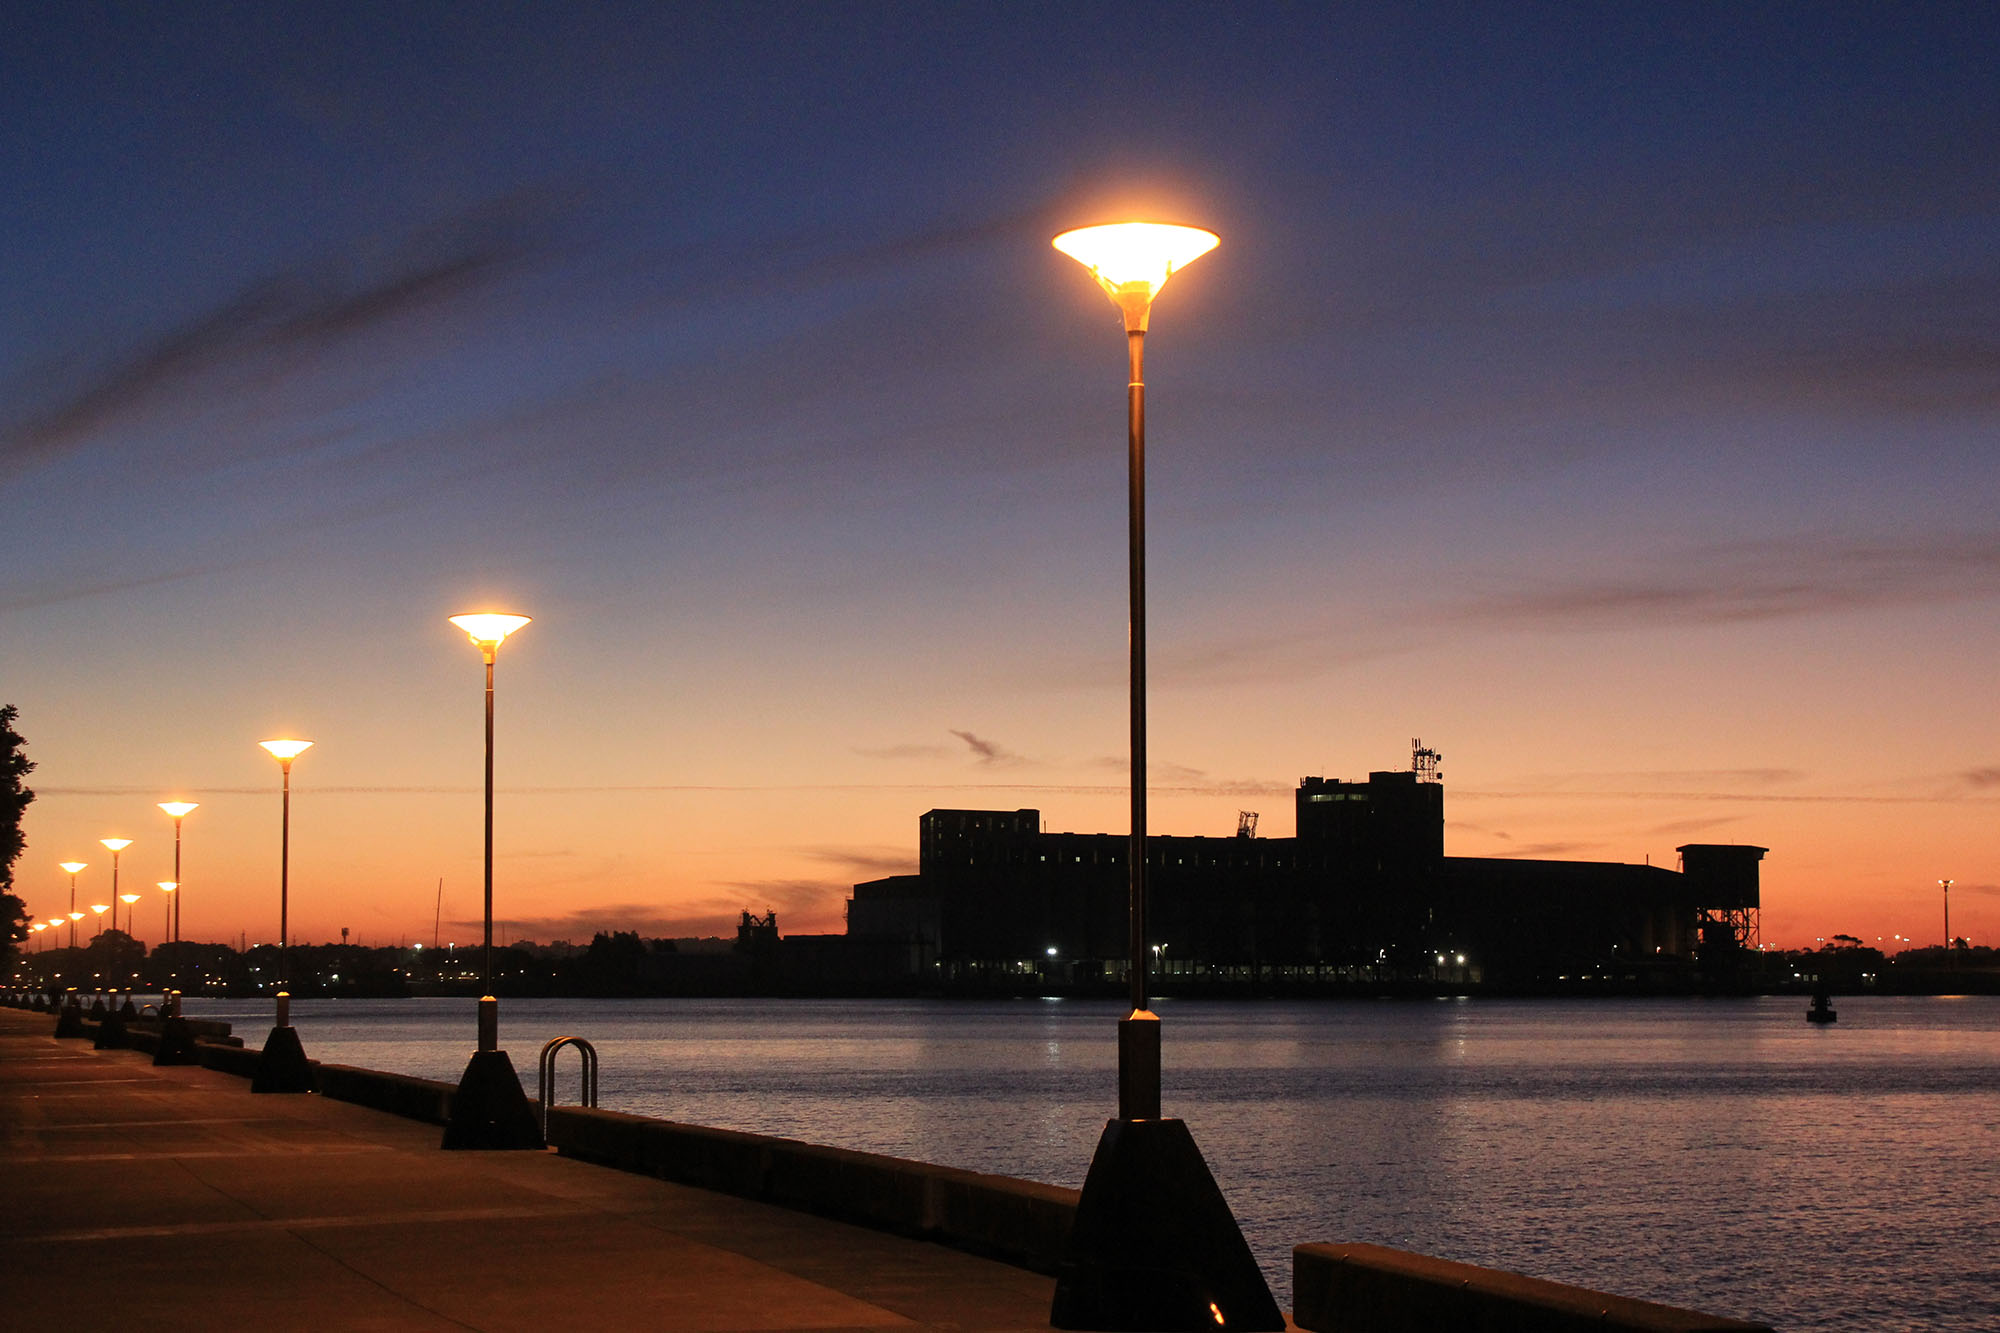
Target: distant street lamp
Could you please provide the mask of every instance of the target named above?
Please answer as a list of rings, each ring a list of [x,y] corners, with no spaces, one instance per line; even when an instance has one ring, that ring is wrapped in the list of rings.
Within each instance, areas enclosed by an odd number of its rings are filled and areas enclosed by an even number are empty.
[[[163,941],[172,935],[177,900],[175,893],[179,886],[178,881],[157,881],[157,886],[165,896],[165,918],[163,924]]]
[[[76,876],[83,869],[87,868],[87,863],[69,861],[60,863],[60,868],[68,872],[70,883],[70,900],[69,904],[70,934],[69,947],[75,948],[75,922],[82,915],[76,909]]]
[[[139,894],[129,893],[118,895],[118,900],[126,904],[127,908],[126,923],[127,933],[136,939],[135,907],[143,895]],[[114,907],[113,929],[116,930],[116,912]]]
[[[266,1041],[252,1084],[252,1093],[303,1093],[313,1089],[312,1072],[294,1028],[289,1023],[288,960],[289,779],[292,762],[315,743],[308,740],[282,738],[258,742],[280,764],[282,779],[280,888],[280,924],[274,1026]]]
[[[177,885],[181,882],[182,874],[181,860],[182,822],[187,815],[199,807],[197,802],[174,801],[158,803],[159,808],[166,812],[173,821],[175,830],[174,881]],[[175,897],[169,935],[172,942],[177,943],[181,940],[179,899]]]
[[[132,840],[121,838],[100,839],[101,844],[112,852],[112,876],[111,893],[113,898],[112,911],[112,930],[116,929],[117,917],[115,904],[118,899],[119,856],[123,849],[132,845]]]
[[[1089,1169],[1059,1274],[1049,1322],[1068,1329],[1281,1330],[1286,1324],[1243,1236],[1183,1122],[1162,1118],[1160,1020],[1149,1010],[1147,933],[1147,796],[1144,341],[1152,302],[1172,275],[1219,244],[1215,233],[1193,227],[1148,223],[1122,223],[1073,229],[1054,238],[1053,247],[1084,265],[1122,314],[1128,349],[1128,562],[1131,825],[1128,858],[1129,971],[1131,1011],[1118,1028],[1118,1118],[1107,1123]]]
[[[45,950],[45,942],[43,937],[49,928],[48,923],[37,921],[31,927],[37,942],[37,953]]]
[[[93,935],[93,939],[103,934],[103,914],[111,909],[111,904],[92,904],[89,909],[98,916],[97,928]]]
[[[280,925],[278,952],[277,984],[282,992],[287,983],[289,827],[289,776],[293,761],[315,743],[309,740],[289,739],[275,739],[258,742],[280,764],[282,796],[281,810]]]
[[[1944,925],[1944,934],[1946,957],[1946,963],[1949,964],[1952,941],[1949,923],[1949,890],[1954,880],[1949,878],[1943,878],[1938,881],[1943,891]]]
[[[484,806],[483,829],[484,927],[482,958],[482,994],[478,1004],[477,1045],[462,1078],[442,1146],[446,1148],[539,1149],[544,1145],[540,1128],[529,1108],[510,1060],[498,1044],[498,1018],[492,971],[494,834],[494,675],[497,650],[505,639],[532,622],[529,616],[507,613],[467,613],[448,618],[481,652],[485,670],[484,711]]]

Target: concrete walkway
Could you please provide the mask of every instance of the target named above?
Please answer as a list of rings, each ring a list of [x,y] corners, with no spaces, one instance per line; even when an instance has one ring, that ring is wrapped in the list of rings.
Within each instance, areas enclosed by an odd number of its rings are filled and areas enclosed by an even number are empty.
[[[94,1052],[88,1042],[53,1039],[54,1016],[0,1008],[0,1326],[82,1333],[98,1330],[573,1330],[1046,1329],[1053,1279],[928,1244],[539,1153],[443,1153],[437,1128],[312,1095],[252,1096],[244,1079],[198,1067],[157,1069],[138,1051]]]

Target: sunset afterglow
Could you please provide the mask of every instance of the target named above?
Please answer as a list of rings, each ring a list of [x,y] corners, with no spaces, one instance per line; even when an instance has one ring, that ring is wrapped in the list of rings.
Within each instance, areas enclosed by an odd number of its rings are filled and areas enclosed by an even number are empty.
[[[1,298],[0,688],[36,765],[15,889],[40,920],[113,895],[111,862],[64,867],[120,833],[131,882],[178,881],[183,939],[253,944],[278,937],[281,789],[260,743],[289,773],[289,914],[293,943],[476,941],[483,913],[479,667],[445,619],[505,651],[495,782],[495,941],[732,934],[739,912],[776,910],[784,933],[841,932],[851,884],[914,869],[926,809],[1040,809],[1050,830],[1126,830],[1125,369],[1102,298],[1049,239],[1111,283],[1172,281],[1148,359],[1151,831],[1227,836],[1245,811],[1285,838],[1299,778],[1409,768],[1413,736],[1441,749],[1449,854],[1672,864],[1684,843],[1761,845],[1764,943],[1941,941],[1952,933],[2000,945],[2000,730],[1991,701],[2000,645],[2000,172],[2000,9],[1935,6],[1288,7],[898,7],[889,15],[729,7],[380,7],[46,7],[13,12],[0,88],[7,286]],[[1213,226],[1127,275],[1064,227],[1137,216]]]

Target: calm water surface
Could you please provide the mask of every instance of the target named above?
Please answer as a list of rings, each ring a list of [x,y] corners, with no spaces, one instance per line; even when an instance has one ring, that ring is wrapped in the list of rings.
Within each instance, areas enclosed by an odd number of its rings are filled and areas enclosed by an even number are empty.
[[[1289,1305],[1291,1245],[1308,1240],[1368,1241],[1773,1323],[1783,1329],[2000,1330],[2000,998],[1841,998],[1838,1025],[1807,1025],[1801,1000],[1159,1002],[1165,1027],[1167,1113],[1186,1119],[1280,1296]],[[509,1000],[501,1032],[531,1093],[539,1045],[560,1034],[588,1037],[600,1054],[604,1107],[1078,1186],[1115,1097],[1115,1005],[1073,1001]],[[471,1000],[295,1002],[293,1020],[313,1058],[455,1081],[475,1038]],[[270,1020],[266,1003],[204,1001],[190,1013],[231,1020],[253,1046]],[[557,1100],[575,1099],[575,1057],[564,1055]]]

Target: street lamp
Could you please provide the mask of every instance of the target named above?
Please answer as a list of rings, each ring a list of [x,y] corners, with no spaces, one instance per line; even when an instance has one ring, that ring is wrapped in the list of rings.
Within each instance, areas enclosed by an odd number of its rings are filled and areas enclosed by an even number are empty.
[[[168,938],[172,935],[177,899],[174,895],[179,886],[178,881],[156,881],[159,889],[166,895],[165,904],[165,917],[163,923],[163,931]]]
[[[282,991],[288,980],[286,969],[288,935],[289,796],[289,775],[293,761],[315,743],[309,740],[275,739],[258,742],[280,764],[282,793],[281,820],[280,930],[278,944],[278,972],[277,983]]]
[[[98,916],[97,928],[93,935],[93,939],[101,935],[103,931],[103,915],[106,911],[111,910],[111,904],[92,904],[89,909]]]
[[[1286,1324],[1237,1224],[1183,1122],[1162,1118],[1160,1020],[1149,1010],[1147,936],[1147,792],[1144,343],[1152,303],[1170,277],[1220,243],[1216,234],[1196,227],[1132,222],[1079,228],[1054,237],[1053,247],[1084,265],[1121,313],[1128,348],[1128,611],[1131,823],[1128,859],[1129,976],[1131,1011],[1118,1028],[1118,1118],[1108,1122],[1091,1163],[1059,1273],[1050,1324],[1069,1329],[1282,1330]]]
[[[1949,965],[1952,940],[1949,924],[1949,889],[1954,881],[1949,878],[1943,878],[1938,881],[1943,891],[1945,962]]]
[[[31,927],[37,941],[37,953],[45,950],[45,941],[41,938],[49,928],[48,923],[37,921]]]
[[[116,930],[116,917],[115,902],[118,897],[119,856],[123,849],[132,845],[132,840],[121,838],[100,839],[101,844],[112,852],[112,878],[111,891],[114,901],[111,909],[113,913],[111,929]]]
[[[118,895],[118,900],[127,905],[127,933],[136,938],[135,904],[142,899],[140,894],[129,893]],[[114,909],[113,929],[117,929],[115,907]]]
[[[70,930],[70,947],[75,948],[75,922],[81,915],[76,909],[76,876],[83,869],[87,868],[87,863],[69,861],[60,863],[60,868],[68,872],[70,880],[70,902],[69,906]]]
[[[187,815],[199,807],[197,802],[173,801],[158,803],[158,807],[168,814],[173,821],[175,830],[174,881],[177,885],[181,879],[181,852],[182,822]],[[179,900],[175,898],[169,933],[172,942],[178,943],[181,937],[180,926]]]
[[[532,618],[519,614],[486,612],[456,615],[448,618],[481,652],[485,670],[484,713],[484,932],[482,958],[482,994],[478,1005],[477,1046],[462,1077],[442,1145],[446,1148],[505,1149],[542,1149],[543,1138],[507,1054],[498,1047],[497,997],[492,993],[494,760],[494,673],[497,650],[505,639],[529,624]]]
[[[313,741],[283,738],[258,742],[280,764],[282,781],[280,888],[280,923],[274,1026],[267,1038],[252,1084],[252,1093],[294,1093],[311,1091],[313,1081],[311,1069],[297,1035],[289,1020],[289,993],[286,989],[287,977],[289,837],[289,776],[293,761],[313,745]]]

